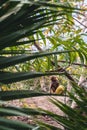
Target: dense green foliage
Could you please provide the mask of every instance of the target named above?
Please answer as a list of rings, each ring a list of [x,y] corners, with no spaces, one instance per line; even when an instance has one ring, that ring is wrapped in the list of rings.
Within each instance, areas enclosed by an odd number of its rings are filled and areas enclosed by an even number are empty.
[[[87,67],[85,64],[87,63],[87,45],[82,38],[81,31],[78,27],[75,33],[74,29],[75,27],[73,14],[74,15],[80,14],[80,9],[74,7],[74,5],[67,2],[59,2],[61,1],[52,2],[51,0],[45,1],[32,1],[30,0],[25,2],[20,0],[16,1],[17,0],[2,0],[0,3],[0,86],[2,87],[3,84],[8,84],[28,79],[37,78],[37,77],[55,75],[59,75],[67,77],[69,80],[73,81],[75,86],[77,86],[77,82],[76,78],[80,76],[80,72],[77,77],[76,75],[72,77],[72,76],[66,69],[71,65],[77,64],[78,65]],[[0,105],[1,103],[0,112],[0,130],[11,130],[15,129],[15,130],[19,129],[23,130],[40,129],[44,129],[44,127],[51,130],[58,129],[57,127],[52,126],[39,122],[40,126],[33,126],[23,123],[16,121],[15,122],[1,116],[16,115],[14,116],[44,115],[54,116],[54,120],[56,120],[62,124],[66,128],[70,130],[80,129],[82,130],[86,130],[87,124],[87,117],[85,117],[69,107],[61,103],[55,99],[51,99],[52,102],[68,115],[69,118],[64,118],[60,116],[47,111],[43,111],[30,109],[11,107],[3,105],[5,101],[16,99],[32,97],[37,96],[44,96],[49,94],[34,91],[18,90],[14,91],[0,91]],[[79,87],[74,87],[75,91],[80,95],[81,100],[76,99],[70,92],[69,96],[76,101],[83,111],[87,113],[85,108],[87,100],[85,95],[87,95],[85,91],[82,92]],[[34,51],[35,47],[38,48]],[[75,121],[71,121],[75,118]],[[81,128],[80,125],[78,125],[81,124]]]

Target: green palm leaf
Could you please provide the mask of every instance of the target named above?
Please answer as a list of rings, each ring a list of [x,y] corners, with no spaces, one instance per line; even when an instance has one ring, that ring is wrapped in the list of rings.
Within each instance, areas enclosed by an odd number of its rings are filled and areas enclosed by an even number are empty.
[[[46,52],[30,54],[31,55],[24,55],[26,51],[24,47],[24,51],[18,50],[17,49],[18,53],[13,54],[12,50],[17,51],[11,47],[15,48],[15,47],[19,49],[21,44],[22,46],[27,45],[27,49],[30,44],[40,40],[41,39],[46,45],[46,40],[42,40],[46,37],[43,36],[43,32],[45,28],[49,26],[50,27],[54,29],[52,29],[55,33],[54,26],[51,25],[53,25],[61,23],[61,24],[65,24],[65,28],[67,23],[73,24],[73,13],[79,13],[80,9],[75,8],[70,6],[72,5],[67,2],[63,3],[57,2],[52,3],[51,0],[45,1],[46,0],[41,1],[41,0],[36,1],[28,0],[23,1],[19,0],[2,0],[0,3],[0,51],[0,83],[3,83],[7,84],[20,81],[23,80],[40,77],[43,76],[58,75],[62,75],[65,73],[61,72],[60,73],[56,72],[30,72],[14,72],[14,70],[10,71],[8,67],[12,67],[12,66],[20,64],[27,61],[35,60],[37,58],[41,59],[40,58],[56,54],[60,55],[60,54],[64,56],[67,61],[67,53],[68,55],[71,63],[78,59],[77,54],[78,53],[82,63],[84,63],[87,59],[87,57],[86,44],[82,45],[83,42],[77,37],[74,41],[75,42],[71,42],[71,39],[64,41],[58,38],[55,40],[51,39],[53,38],[48,38],[51,43],[54,44],[53,49],[57,49],[57,46],[61,47],[62,44],[62,51]],[[50,99],[53,104],[54,104],[67,114],[68,118],[60,116],[48,111],[38,109],[37,111],[32,109],[28,109],[11,107],[5,107],[1,106],[0,109],[0,115],[3,116],[7,115],[11,116],[15,115],[16,116],[26,116],[31,114],[32,115],[45,115],[45,114],[51,117],[56,121],[69,130],[75,130],[79,129],[82,130],[86,130],[87,126],[87,121],[86,123],[87,118],[81,115],[76,111],[72,109],[68,106],[60,102],[55,99]],[[32,126],[28,124],[26,124],[22,122],[9,120],[4,117],[0,117],[0,129],[3,130],[20,130],[18,129],[25,130],[31,130],[37,129],[41,130],[45,128],[49,130],[52,130],[57,129],[61,130],[62,129],[47,124],[38,122],[41,126],[41,128],[36,126]],[[0,91],[0,100],[5,101],[23,98],[33,97],[40,96],[45,96],[50,95],[42,92],[40,92],[29,91],[25,90],[21,91],[17,90],[19,91],[5,91],[7,92]],[[70,93],[69,94],[70,97],[80,106],[82,110],[86,111],[85,104],[86,106],[86,100],[87,100],[84,95],[86,95],[87,93],[82,91],[82,94],[80,90],[81,89],[78,89],[74,88],[76,93],[78,93],[80,100],[75,97]],[[38,34],[41,36],[37,38],[39,40],[34,40],[34,38],[32,38]],[[77,41],[79,43],[79,47],[75,49],[76,48],[72,49],[76,44]],[[76,50],[73,52],[77,52],[72,54],[72,50]],[[50,68],[50,63],[48,63],[48,68]],[[5,52],[9,53],[8,52],[10,49],[9,54],[3,53]],[[57,56],[56,59],[56,65],[58,65],[57,62]],[[67,72],[63,71],[67,74],[64,75],[68,75]],[[76,119],[75,121],[72,119]],[[56,42],[57,40],[58,44]],[[42,62],[37,62],[40,63]],[[79,125],[82,124],[81,126]]]
[[[62,51],[48,52],[36,53],[29,55],[31,56],[25,55],[18,56],[6,57],[2,57],[0,60],[0,69],[2,69],[10,66],[15,65],[19,63],[20,63],[31,60],[42,57],[47,56],[54,54],[59,54],[64,53],[75,52],[73,50],[71,51]]]

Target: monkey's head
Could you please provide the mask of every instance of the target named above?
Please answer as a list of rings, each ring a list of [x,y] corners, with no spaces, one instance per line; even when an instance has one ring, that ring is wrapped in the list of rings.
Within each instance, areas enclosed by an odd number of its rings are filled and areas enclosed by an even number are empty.
[[[51,79],[51,81],[58,81],[56,77],[54,76],[52,76]]]

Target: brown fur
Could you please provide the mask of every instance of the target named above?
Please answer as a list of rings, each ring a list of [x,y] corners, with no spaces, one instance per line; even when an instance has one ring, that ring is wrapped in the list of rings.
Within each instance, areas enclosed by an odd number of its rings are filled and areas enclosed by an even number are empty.
[[[51,89],[54,93],[59,85],[59,83],[57,79],[55,78],[57,77],[52,76],[51,79],[51,85],[50,91],[51,93]]]

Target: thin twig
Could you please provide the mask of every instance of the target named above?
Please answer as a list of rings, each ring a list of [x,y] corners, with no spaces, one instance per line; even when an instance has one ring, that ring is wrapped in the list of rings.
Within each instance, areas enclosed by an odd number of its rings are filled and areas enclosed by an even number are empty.
[[[75,18],[73,19],[75,20],[84,27],[87,28],[87,26],[82,23]]]

